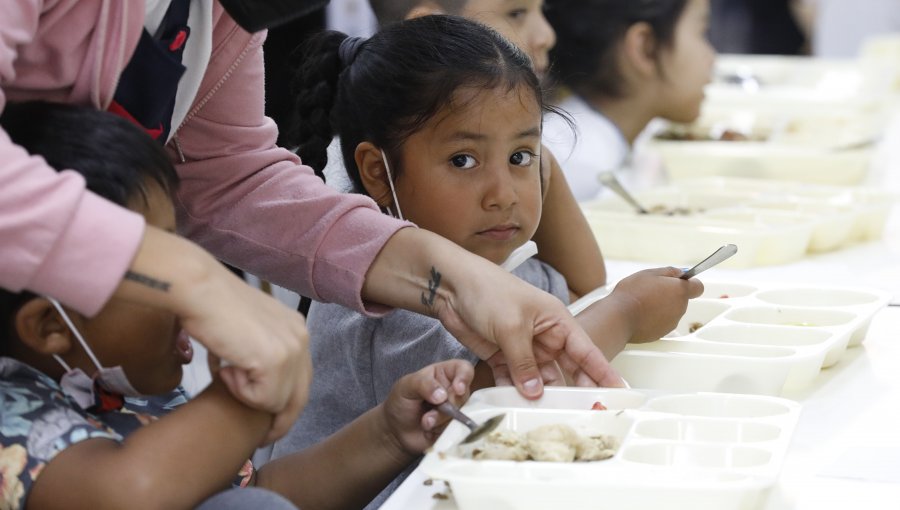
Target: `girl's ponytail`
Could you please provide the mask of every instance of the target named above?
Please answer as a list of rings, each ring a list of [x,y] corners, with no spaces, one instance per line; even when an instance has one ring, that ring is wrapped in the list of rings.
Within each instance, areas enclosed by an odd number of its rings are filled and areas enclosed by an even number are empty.
[[[292,128],[287,139],[303,162],[314,169],[315,173],[324,180],[323,170],[327,162],[327,148],[336,134],[336,129],[332,121],[332,112],[337,96],[339,78],[345,67],[340,55],[341,43],[349,38],[340,32],[328,31],[316,35],[306,44],[300,53],[295,75],[292,82],[292,94],[295,99],[293,114]]]

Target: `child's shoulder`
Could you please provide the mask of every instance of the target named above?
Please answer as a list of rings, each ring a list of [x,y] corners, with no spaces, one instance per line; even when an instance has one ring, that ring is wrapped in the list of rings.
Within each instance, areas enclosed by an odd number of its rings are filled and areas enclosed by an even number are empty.
[[[12,508],[19,508],[34,482],[47,463],[65,448],[86,439],[97,437],[112,438],[117,437],[97,421],[93,420],[79,409],[64,395],[56,382],[44,374],[25,364],[9,358],[0,358],[0,422],[0,467],[2,471],[3,483],[0,500]]]
[[[0,403],[4,411],[0,414],[0,440],[5,444],[20,443],[27,446],[29,453],[47,461],[64,447],[84,439],[94,437],[104,437],[117,438],[118,436],[92,415],[79,408],[75,402],[64,394],[59,384],[48,376],[25,364],[9,358],[0,358]]]
[[[534,257],[532,257],[521,264],[512,271],[513,274],[526,282],[559,298],[566,304],[569,302],[568,285],[564,276],[552,266]]]

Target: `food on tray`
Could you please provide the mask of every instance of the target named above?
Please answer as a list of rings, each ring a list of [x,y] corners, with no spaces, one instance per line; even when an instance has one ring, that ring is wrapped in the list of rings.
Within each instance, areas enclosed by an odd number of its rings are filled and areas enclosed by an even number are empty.
[[[692,129],[688,127],[679,127],[673,126],[672,128],[657,134],[655,138],[659,140],[672,141],[765,141],[766,137],[759,135],[749,134],[731,129],[725,129],[717,133],[699,131],[696,128]]]
[[[599,434],[586,437],[579,434],[570,426],[562,424],[553,424],[539,427],[524,434],[510,430],[496,431],[474,446],[468,456],[480,460],[507,460],[522,461],[529,460],[549,462],[598,461],[613,457],[618,446],[616,437]]]
[[[595,401],[590,409],[595,410],[607,410],[607,407],[599,401]]]
[[[689,326],[689,333],[693,333],[695,332],[704,326],[705,325],[701,322],[691,322]]]
[[[704,210],[700,208],[692,208],[680,206],[669,206],[661,204],[657,204],[647,209],[647,214],[671,216],[688,216],[693,214],[702,213]]]
[[[731,297],[727,294],[723,294],[719,296],[719,299],[727,299]]]
[[[529,453],[524,439],[521,434],[510,430],[500,430],[492,433],[480,443],[471,453],[472,458],[484,460],[507,460],[521,461],[529,459]]]

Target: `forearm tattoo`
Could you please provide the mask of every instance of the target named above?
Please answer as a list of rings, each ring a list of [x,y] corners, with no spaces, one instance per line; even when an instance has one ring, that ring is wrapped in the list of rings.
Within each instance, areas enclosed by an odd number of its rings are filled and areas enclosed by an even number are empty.
[[[146,275],[141,274],[131,271],[127,271],[124,277],[126,280],[130,280],[145,286],[164,292],[168,292],[171,286],[170,282],[161,281]]]
[[[441,281],[441,274],[432,266],[430,273],[431,277],[428,283],[428,296],[424,291],[421,295],[421,303],[429,308],[433,308],[436,293]]]

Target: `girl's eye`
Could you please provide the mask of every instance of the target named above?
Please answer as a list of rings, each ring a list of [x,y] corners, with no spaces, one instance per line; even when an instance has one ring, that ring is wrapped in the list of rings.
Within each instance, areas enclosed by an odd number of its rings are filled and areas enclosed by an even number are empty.
[[[466,169],[470,169],[474,167],[477,163],[474,157],[468,155],[462,154],[451,157],[450,161],[453,166],[457,168]]]
[[[535,155],[528,151],[518,151],[510,156],[510,163],[517,166],[530,166]]]
[[[516,9],[508,12],[507,15],[512,20],[518,21],[524,18],[527,13],[527,9]]]

